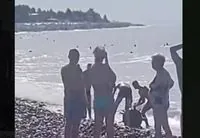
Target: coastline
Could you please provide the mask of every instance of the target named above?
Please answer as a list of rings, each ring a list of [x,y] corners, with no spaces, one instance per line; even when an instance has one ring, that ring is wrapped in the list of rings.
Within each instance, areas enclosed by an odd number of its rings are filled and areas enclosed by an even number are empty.
[[[48,110],[48,104],[27,99],[19,98],[15,98],[15,136],[16,138],[37,137],[54,137],[61,138],[63,137],[64,127],[64,119],[62,114],[58,112]],[[132,138],[132,137],[145,138],[152,138],[154,134],[154,130],[152,129],[136,129],[130,128],[121,124],[114,124],[115,130],[115,137]],[[80,138],[91,138],[93,134],[92,135],[92,131],[94,123],[92,120],[83,119],[81,123],[79,132]],[[102,138],[105,134],[105,124],[102,129]]]
[[[47,23],[43,22],[44,23],[15,23],[15,32],[25,32],[23,31],[30,32],[34,32],[47,31],[51,31],[64,30],[62,31],[71,30],[85,30],[96,29],[100,29],[111,28],[109,29],[116,28],[121,28],[134,26],[138,27],[142,27],[146,25],[140,24],[135,24],[124,22],[120,22],[102,23],[89,23],[85,22],[81,23],[69,23],[60,22],[56,23],[52,22]]]

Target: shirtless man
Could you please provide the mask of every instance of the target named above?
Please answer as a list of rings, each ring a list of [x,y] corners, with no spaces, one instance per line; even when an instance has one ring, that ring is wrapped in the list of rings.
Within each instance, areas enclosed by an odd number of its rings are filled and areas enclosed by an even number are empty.
[[[132,102],[132,90],[129,84],[127,83],[122,82],[120,83],[116,86],[115,86],[113,94],[114,97],[114,95],[118,88],[119,90],[117,97],[115,101],[115,106],[118,106],[120,102],[121,102],[124,97],[125,99],[125,110],[129,110],[127,109],[131,108]],[[116,112],[116,107],[115,110]]]
[[[84,75],[84,79],[85,85],[86,93],[88,101],[88,105],[87,109],[90,120],[91,118],[91,90],[90,92],[91,88],[91,83],[90,76],[89,75],[91,70],[92,64],[88,64],[87,67],[87,71],[86,69],[83,73]]]
[[[94,138],[100,138],[101,129],[103,122],[104,118],[105,118],[108,137],[109,138],[113,138],[114,136],[114,129],[113,125],[114,119],[112,113],[113,104],[114,100],[112,93],[113,89],[115,85],[116,80],[116,76],[112,69],[110,67],[108,63],[107,61],[105,64],[104,65],[103,60],[108,61],[107,54],[104,48],[102,47],[96,47],[93,53],[94,53],[95,61],[94,65],[92,66],[91,73],[91,78],[92,86],[94,90],[94,107],[95,119],[94,134]]]
[[[130,124],[129,117],[130,119],[129,114],[126,114],[126,112],[130,107],[131,109],[132,101],[132,90],[129,84],[121,82],[122,83],[120,83],[116,86],[115,86],[113,94],[114,97],[114,95],[118,88],[119,90],[119,91],[116,99],[114,103],[113,113],[113,117],[114,116],[117,110],[117,109],[123,98],[125,98],[125,114],[123,116],[123,122],[126,123],[124,124],[129,126],[130,125],[129,122]]]
[[[147,100],[146,104],[143,106],[141,113],[144,121],[145,121],[146,127],[150,127],[149,126],[148,120],[145,114],[146,112],[152,108],[151,104],[149,100],[149,93],[148,95],[149,89],[145,86],[143,87],[139,85],[138,81],[133,81],[132,84],[134,88],[139,90],[138,92],[140,96],[139,100],[138,101],[135,105],[135,107],[136,107],[145,103],[145,100]]]
[[[175,46],[174,46],[170,48],[170,51],[172,59],[174,62],[176,66],[176,70],[178,78],[179,88],[182,94],[182,58],[180,57],[179,56],[177,52],[178,50],[182,49],[182,44],[180,44]],[[182,117],[182,113],[181,116],[181,132],[182,130],[182,120],[183,122]]]
[[[67,138],[78,138],[79,127],[81,119],[84,117],[85,117],[85,110],[87,101],[86,98],[84,86],[83,75],[82,71],[78,63],[80,55],[77,49],[71,49],[69,52],[68,59],[69,57],[69,64],[65,65],[67,66],[62,67],[61,72],[62,81],[64,85],[64,115],[66,120],[65,126],[65,130],[64,137]]]
[[[155,138],[161,138],[162,136],[161,131],[161,127],[163,128],[166,134],[166,138],[172,138],[172,132],[170,128],[168,120],[168,116],[167,111],[169,107],[169,90],[173,87],[174,83],[168,71],[164,68],[165,58],[164,56],[158,54],[152,57],[152,68],[156,71],[156,75],[154,79],[150,84],[150,91],[149,96],[153,111],[153,113],[155,125],[154,124],[155,130]]]

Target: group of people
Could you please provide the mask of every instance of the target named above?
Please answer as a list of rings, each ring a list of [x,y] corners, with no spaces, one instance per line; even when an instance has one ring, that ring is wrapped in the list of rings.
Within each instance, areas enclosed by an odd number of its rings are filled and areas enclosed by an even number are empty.
[[[94,138],[100,138],[101,128],[105,119],[107,134],[108,138],[114,138],[114,129],[113,125],[114,121],[114,117],[118,107],[123,98],[125,98],[125,111],[131,110],[132,106],[132,90],[129,84],[121,82],[116,86],[116,75],[109,65],[107,53],[103,47],[96,47],[93,52],[94,56],[94,64],[88,64],[87,69],[83,71],[78,63],[80,56],[78,49],[71,49],[68,54],[69,62],[66,66],[62,67],[61,72],[62,79],[64,86],[64,115],[66,123],[65,124],[65,138],[78,138],[79,127],[81,119],[85,118],[88,112],[89,119],[91,116],[91,87],[93,87],[94,93],[93,107],[94,111]],[[161,127],[163,127],[167,137],[172,138],[172,133],[168,121],[167,111],[169,107],[169,91],[172,87],[174,83],[168,71],[164,67],[165,57],[159,54],[152,56],[152,67],[156,72],[156,76],[150,84],[148,89],[146,86],[141,86],[138,81],[133,81],[132,86],[137,89],[140,96],[138,102],[133,105],[134,108],[145,103],[142,109],[141,113],[142,117],[145,122],[147,127],[149,127],[149,123],[145,114],[149,109],[153,109],[153,113],[155,124],[156,138],[161,138]],[[176,51],[182,48],[181,44],[170,49],[172,56],[172,58],[176,65],[180,89],[182,90],[182,75],[181,77],[182,64],[178,55]],[[118,88],[118,94],[115,100],[114,96]],[[129,125],[130,121],[126,121],[126,125]],[[127,118],[130,118],[129,115],[127,115]]]

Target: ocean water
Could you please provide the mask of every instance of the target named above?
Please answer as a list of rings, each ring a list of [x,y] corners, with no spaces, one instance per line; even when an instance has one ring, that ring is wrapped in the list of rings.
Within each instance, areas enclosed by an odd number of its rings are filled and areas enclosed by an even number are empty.
[[[148,86],[155,74],[151,67],[151,56],[156,53],[162,53],[166,58],[165,66],[170,73],[175,83],[173,87],[170,91],[170,107],[168,112],[170,125],[174,134],[180,135],[180,124],[181,102],[181,95],[178,86],[177,77],[174,63],[172,62],[168,47],[163,47],[163,44],[167,42],[170,46],[172,44],[182,43],[182,25],[151,25],[153,26],[123,28],[117,29],[103,29],[85,30],[63,31],[30,32],[20,32],[15,34],[15,93],[16,97],[22,97],[45,102],[49,103],[53,108],[57,107],[62,109],[64,92],[60,74],[61,67],[68,63],[67,53],[68,54],[70,48],[78,48],[81,54],[80,61],[81,68],[85,71],[87,63],[93,63],[94,59],[92,51],[89,47],[101,46],[105,46],[108,54],[110,64],[117,76],[117,82],[123,81],[130,83],[134,80],[138,80],[141,85]],[[124,102],[123,100],[118,109],[116,116],[116,121],[121,122],[122,116],[118,113],[124,109]],[[133,87],[133,102],[137,102],[138,98],[138,93]],[[147,114],[151,125],[154,124],[151,109]],[[182,50],[178,53],[182,56]]]

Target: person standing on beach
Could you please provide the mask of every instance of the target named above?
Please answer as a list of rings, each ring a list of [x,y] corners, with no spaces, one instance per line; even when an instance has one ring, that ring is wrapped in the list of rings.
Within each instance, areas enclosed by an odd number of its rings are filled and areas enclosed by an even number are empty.
[[[168,120],[168,116],[167,111],[169,107],[169,90],[173,87],[174,83],[168,71],[164,68],[165,58],[164,56],[158,54],[152,57],[152,68],[156,71],[156,75],[154,79],[150,84],[150,95],[149,93],[151,103],[153,108],[153,113],[155,125],[155,138],[161,138],[162,136],[161,132],[161,128],[162,126],[166,134],[166,138],[172,138],[172,133],[169,124]]]
[[[69,64],[65,65],[67,66],[62,67],[61,72],[62,81],[64,85],[64,115],[66,120],[65,125],[65,132],[64,134],[65,138],[78,138],[79,127],[81,119],[84,117],[85,117],[85,112],[87,101],[85,93],[84,85],[83,74],[81,69],[78,63],[80,55],[77,49],[71,49],[69,52],[68,59],[69,57]]]
[[[94,134],[94,138],[100,138],[101,130],[104,118],[105,118],[107,132],[108,138],[113,138],[114,136],[114,126],[113,128],[114,119],[112,113],[114,98],[112,94],[113,89],[115,85],[116,80],[116,76],[112,69],[110,67],[108,63],[107,52],[106,54],[105,48],[101,47],[96,47],[93,53],[95,58],[95,62],[91,70],[91,78],[92,86],[94,90],[94,111],[95,117]],[[103,62],[104,58],[106,63],[104,64]]]
[[[178,50],[182,49],[182,44],[177,45],[172,47],[170,47],[170,51],[173,62],[175,63],[176,69],[178,80],[179,88],[181,92],[182,95],[182,58],[180,57],[179,56],[177,52]],[[182,120],[183,122],[182,117],[182,113],[181,116],[181,133],[182,131]]]
[[[145,121],[146,127],[150,127],[149,126],[148,120],[145,114],[146,112],[152,108],[149,98],[149,89],[145,86],[143,87],[139,85],[138,81],[134,81],[133,80],[132,85],[134,88],[139,90],[138,92],[140,97],[138,101],[134,106],[136,107],[145,103],[145,100],[147,100],[146,104],[143,106],[141,113],[144,121]]]
[[[90,75],[89,77],[92,66],[92,64],[87,64],[87,69],[83,72],[84,74],[84,78],[86,93],[88,101],[88,105],[87,109],[90,120],[91,118],[91,90],[90,92],[91,88],[91,84]]]

